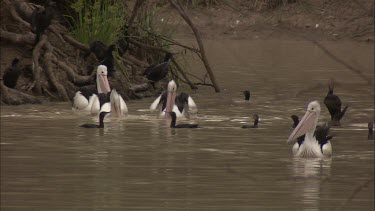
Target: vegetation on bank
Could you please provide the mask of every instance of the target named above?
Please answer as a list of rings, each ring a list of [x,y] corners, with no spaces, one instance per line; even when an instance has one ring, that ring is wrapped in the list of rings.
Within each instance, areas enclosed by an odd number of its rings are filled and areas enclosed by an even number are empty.
[[[160,62],[166,52],[172,52],[171,45],[178,46],[173,48],[172,64],[167,78],[178,81],[188,83],[191,88],[197,88],[188,77],[179,61],[183,51],[191,50],[199,54],[199,50],[181,45],[173,39],[173,28],[167,26],[167,20],[155,22],[154,17],[157,7],[142,0],[136,1],[134,7],[130,8],[121,0],[77,0],[73,2],[64,1],[51,4],[47,1],[44,5],[34,4],[26,0],[21,0],[13,3],[9,0],[3,0],[1,13],[3,30],[1,30],[2,49],[10,49],[21,48],[25,49],[23,54],[16,53],[5,60],[13,60],[14,56],[20,59],[20,68],[29,74],[22,74],[14,90],[1,84],[2,95],[1,104],[39,103],[46,100],[69,101],[73,98],[75,92],[85,86],[95,86],[95,69],[101,61],[91,54],[89,44],[94,41],[102,41],[106,46],[115,45],[115,50],[113,54],[115,67],[118,74],[110,79],[111,86],[117,89],[124,99],[154,96],[164,90],[164,84],[160,83],[156,88],[150,85],[143,73],[149,65]],[[33,33],[28,33],[31,27],[35,11],[45,11],[53,5],[56,12],[52,22],[44,32],[40,41],[35,43]],[[6,70],[7,64],[2,66],[2,70]],[[22,27],[10,27],[15,25],[21,25]]]

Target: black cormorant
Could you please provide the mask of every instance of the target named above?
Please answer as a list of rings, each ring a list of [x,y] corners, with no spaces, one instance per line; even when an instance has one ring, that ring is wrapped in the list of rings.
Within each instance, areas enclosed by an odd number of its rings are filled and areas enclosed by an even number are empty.
[[[331,78],[329,85],[329,90],[324,100],[324,104],[325,104],[331,116],[331,125],[334,126],[340,126],[340,121],[341,119],[344,115],[348,107],[347,105],[342,111],[341,108],[342,104],[340,99],[337,95],[333,94],[334,84],[333,85],[333,81]]]
[[[101,112],[99,115],[99,125],[93,124],[86,124],[80,125],[80,127],[87,128],[104,128],[104,117],[111,112]]]
[[[171,123],[170,127],[173,128],[198,128],[198,124],[180,124],[176,125],[176,118],[177,120],[176,113],[174,112],[169,112],[169,113],[171,117]]]
[[[3,79],[4,85],[10,88],[15,88],[18,79],[22,72],[22,70],[18,67],[19,61],[19,60],[20,59],[17,58],[13,59],[11,66],[6,70],[3,76]]]

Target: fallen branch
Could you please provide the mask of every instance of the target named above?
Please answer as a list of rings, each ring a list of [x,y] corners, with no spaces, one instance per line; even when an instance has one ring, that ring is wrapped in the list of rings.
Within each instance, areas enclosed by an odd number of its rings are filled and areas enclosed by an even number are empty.
[[[145,68],[149,66],[149,65],[145,63],[134,58],[133,57],[124,55],[123,57],[126,61],[127,60],[132,63],[138,66]]]
[[[166,53],[170,52],[169,51],[164,49],[165,48],[163,48],[156,46],[145,44],[142,43],[133,39],[129,38],[129,43],[131,43],[140,48],[143,48],[153,50],[160,51]]]
[[[196,87],[190,80],[182,69],[180,65],[176,61],[174,58],[175,57],[172,57],[172,61],[175,66],[177,70],[184,78],[185,79],[187,84],[189,84],[190,88],[194,90],[195,89],[197,89],[197,85]]]
[[[188,24],[191,28],[194,33],[195,36],[199,47],[202,58],[202,60],[206,69],[214,86],[215,92],[220,92],[220,89],[217,82],[212,70],[209,64],[208,59],[206,55],[203,43],[201,39],[200,34],[198,30],[194,25],[183,9],[181,4],[180,1],[178,6],[173,0],[168,0],[168,1],[177,11],[180,15]]]
[[[174,45],[179,46],[183,48],[187,49],[195,53],[201,58],[202,58],[200,54],[200,51],[197,49],[196,48],[187,46],[180,43],[176,41],[160,35],[155,34],[147,30],[143,29],[142,30],[147,32],[149,34],[157,38],[161,39],[170,43]]]

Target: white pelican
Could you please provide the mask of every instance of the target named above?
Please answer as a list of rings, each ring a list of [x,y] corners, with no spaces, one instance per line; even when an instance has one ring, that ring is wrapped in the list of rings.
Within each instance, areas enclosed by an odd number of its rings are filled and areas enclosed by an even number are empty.
[[[103,104],[100,110],[100,112],[109,112],[111,113],[107,116],[114,117],[119,117],[117,118],[125,117],[128,113],[128,109],[126,104],[122,97],[117,92],[114,88],[111,92],[110,97],[110,102],[107,102]]]
[[[76,93],[73,99],[73,106],[72,110],[74,111],[78,111],[81,113],[95,115],[99,114],[100,109],[101,105],[100,100],[98,96],[92,91],[85,91],[83,94],[83,90],[76,92]],[[97,84],[97,91],[98,95],[103,94],[105,99],[106,94],[111,91],[107,77],[107,67],[103,65],[99,65],[97,69],[96,86]],[[103,98],[103,96],[100,97]]]
[[[295,143],[292,150],[295,157],[330,157],[332,154],[332,149],[331,144],[329,140],[333,137],[327,136],[328,134],[329,127],[325,126],[318,127],[319,132],[317,134],[315,131],[317,127],[318,120],[321,109],[320,105],[317,100],[309,103],[307,110],[304,116],[293,131],[289,137],[287,141],[288,143],[293,140],[305,134],[304,140]]]
[[[162,111],[159,116],[164,116],[169,113],[167,112],[172,112],[172,111],[176,113],[177,118],[186,116],[185,107],[186,103],[187,104],[190,112],[197,112],[197,107],[193,99],[187,94],[183,92],[176,96],[177,85],[176,84],[174,80],[171,80],[168,84],[167,92],[162,93],[159,97],[155,99],[153,103],[151,104],[150,109],[152,111],[156,110],[159,104],[162,104]]]

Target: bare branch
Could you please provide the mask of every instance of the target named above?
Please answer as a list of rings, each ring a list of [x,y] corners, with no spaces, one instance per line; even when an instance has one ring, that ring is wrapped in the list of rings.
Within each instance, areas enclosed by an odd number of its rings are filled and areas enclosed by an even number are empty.
[[[208,59],[206,55],[203,43],[201,39],[200,34],[198,30],[194,25],[183,9],[180,2],[178,6],[173,0],[168,0],[171,5],[175,8],[180,15],[188,24],[191,28],[194,33],[195,36],[199,47],[202,58],[202,60],[207,71],[214,86],[216,92],[220,92],[220,89],[214,75],[212,70],[209,64]]]

